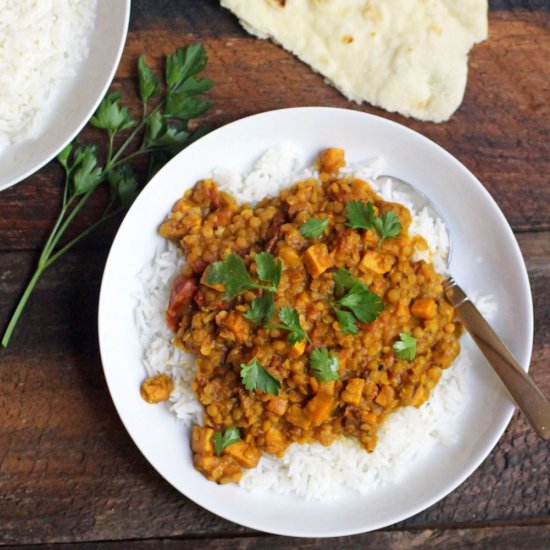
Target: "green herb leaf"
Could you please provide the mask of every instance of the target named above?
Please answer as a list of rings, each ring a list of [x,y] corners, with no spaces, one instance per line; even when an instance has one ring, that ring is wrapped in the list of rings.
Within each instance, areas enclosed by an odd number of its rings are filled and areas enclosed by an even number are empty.
[[[268,292],[256,298],[252,301],[250,309],[244,314],[244,317],[259,326],[263,323],[269,322],[275,313],[275,305],[272,293]]]
[[[339,366],[339,357],[335,354],[329,354],[327,347],[319,349],[314,349],[310,356],[309,368],[313,371],[314,376],[321,382],[326,382],[340,379],[338,370]]]
[[[201,79],[195,76],[191,76],[184,81],[178,88],[178,92],[182,92],[187,94],[189,96],[198,95],[204,93],[210,89],[211,89],[213,85],[213,81],[205,78]]]
[[[75,196],[81,195],[87,193],[95,188],[99,184],[103,177],[103,173],[101,167],[96,167],[97,163],[96,148],[95,146],[90,145],[85,147],[79,147],[75,152],[73,166],[74,173],[73,178],[73,185]]]
[[[144,104],[146,104],[152,98],[158,95],[160,84],[160,80],[152,71],[145,59],[145,55],[140,55],[138,62],[139,85],[140,95]]]
[[[149,149],[159,148],[174,154],[178,152],[189,143],[189,138],[190,134],[186,131],[181,123],[169,123],[164,115],[156,111],[147,116],[147,120],[144,141],[145,147]]]
[[[279,318],[281,322],[281,325],[275,325],[276,328],[280,328],[289,331],[288,340],[291,346],[307,338],[309,340],[307,333],[300,324],[299,315],[297,310],[288,306],[284,306],[279,312]]]
[[[118,198],[123,206],[127,209],[133,202],[138,194],[138,184],[137,179],[133,170],[128,164],[124,164],[110,171],[107,175],[107,180],[111,189],[111,196],[114,198]]]
[[[340,268],[335,272],[333,274],[333,279],[335,283],[337,292],[341,293],[352,288],[356,287],[363,287],[368,289],[368,286],[360,280],[352,276],[348,270],[344,268]]]
[[[375,320],[384,309],[384,305],[380,297],[376,294],[363,287],[353,287],[346,295],[338,300],[337,304],[351,310],[358,319],[363,322],[371,322]]]
[[[241,439],[239,429],[232,427],[227,429],[223,432],[215,431],[213,438],[214,447],[214,451],[217,456],[220,456],[225,448],[235,443]]]
[[[67,171],[69,170],[68,165],[68,159],[72,150],[74,145],[71,141],[57,156],[58,161],[65,169]]]
[[[411,361],[415,359],[417,350],[417,340],[410,333],[404,332],[400,332],[400,340],[395,342],[393,346],[393,349],[395,353],[399,358]]]
[[[338,308],[333,306],[337,319],[344,334],[349,334],[356,335],[358,332],[355,316],[351,312],[342,310]]]
[[[171,118],[176,118],[181,120],[188,121],[201,115],[210,109],[212,103],[203,99],[195,97],[189,97],[186,92],[177,91],[171,93],[167,96],[165,110],[165,115]]]
[[[271,283],[272,287],[271,290],[275,292],[280,282],[282,274],[282,263],[280,259],[276,261],[273,255],[267,252],[263,252],[256,255],[254,259],[257,265],[258,277],[263,281]]]
[[[90,123],[97,128],[104,129],[111,133],[128,129],[134,126],[136,122],[131,116],[127,108],[120,105],[121,96],[117,91],[105,97],[101,102],[93,117],[90,119]]]
[[[329,220],[325,218],[316,218],[312,217],[307,220],[299,229],[300,233],[306,238],[317,238],[322,235],[325,230],[328,226]]]
[[[370,201],[366,204],[362,201],[354,200],[348,202],[346,206],[347,226],[358,229],[370,229],[374,228],[374,222],[375,216],[373,203]]]
[[[375,219],[374,224],[376,230],[380,236],[379,247],[385,239],[389,238],[393,238],[399,235],[401,228],[401,224],[399,219],[397,215],[392,210],[382,216]]]
[[[257,389],[266,393],[273,395],[278,395],[282,385],[281,380],[270,373],[261,365],[257,359],[253,359],[249,364],[240,364],[241,371],[240,374],[246,389],[250,391]]]
[[[225,291],[225,298],[232,299],[242,292],[256,287],[256,285],[249,275],[243,260],[240,256],[232,253],[223,261],[214,262],[209,266],[206,281],[209,284],[223,284]]]
[[[202,71],[205,67],[207,63],[207,55],[204,47],[200,44],[193,44],[185,48],[181,48],[167,58],[166,65],[166,80],[169,91],[177,90],[185,81],[188,78]]]

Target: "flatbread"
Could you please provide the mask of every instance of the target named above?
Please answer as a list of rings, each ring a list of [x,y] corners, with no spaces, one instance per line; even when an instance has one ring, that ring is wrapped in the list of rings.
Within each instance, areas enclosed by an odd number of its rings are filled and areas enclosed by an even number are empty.
[[[461,104],[466,88],[468,53],[474,44],[487,38],[488,26],[488,0],[221,0],[221,5],[234,12],[248,31],[262,38],[270,38],[298,57],[324,76],[350,100],[367,103],[422,120],[438,122],[448,120]]]

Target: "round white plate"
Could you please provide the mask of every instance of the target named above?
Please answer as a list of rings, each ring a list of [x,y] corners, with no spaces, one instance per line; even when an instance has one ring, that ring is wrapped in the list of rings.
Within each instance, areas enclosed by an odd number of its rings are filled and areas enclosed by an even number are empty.
[[[426,138],[389,120],[355,111],[314,107],[273,111],[243,119],[216,130],[190,146],[163,168],[141,193],[124,220],[115,239],[105,269],[99,305],[99,337],[104,370],[111,395],[125,427],[145,457],[174,487],[203,507],[227,519],[258,530],[293,536],[323,537],[353,534],[390,525],[420,512],[452,491],[477,468],[500,438],[514,410],[499,382],[478,352],[472,352],[471,406],[462,414],[457,443],[436,447],[427,458],[411,465],[405,477],[388,489],[374,489],[365,497],[351,492],[336,500],[321,502],[263,492],[248,492],[233,484],[220,486],[208,481],[192,468],[188,430],[175,420],[165,406],[150,406],[140,398],[139,387],[145,375],[134,317],[134,295],[140,288],[135,276],[152,257],[162,239],[156,234],[159,225],[184,190],[219,166],[246,172],[265,150],[278,143],[291,143],[302,149],[310,163],[322,148],[332,146],[345,148],[347,161],[358,161],[381,154],[385,160],[385,172],[415,183],[435,203],[447,222],[454,238],[451,273],[466,288],[493,295],[499,307],[494,327],[527,370],[532,346],[533,324],[531,295],[525,266],[514,236],[501,211],[479,181],[451,155]]]
[[[48,113],[46,126],[37,138],[27,140],[0,148],[0,191],[17,183],[31,175],[56,156],[80,131],[92,115],[109,87],[119,63],[126,39],[130,9],[130,0],[98,0],[95,25],[92,33],[88,58],[81,63],[75,75],[64,80],[55,94],[51,113]]]

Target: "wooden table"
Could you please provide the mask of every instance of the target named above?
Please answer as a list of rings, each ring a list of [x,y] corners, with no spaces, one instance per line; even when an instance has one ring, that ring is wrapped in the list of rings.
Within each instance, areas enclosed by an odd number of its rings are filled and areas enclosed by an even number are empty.
[[[173,547],[183,542],[185,547],[294,547],[299,541],[257,533],[216,517],[179,494],[155,472],[134,446],[114,409],[101,369],[96,330],[98,292],[105,259],[119,220],[94,234],[47,272],[35,292],[9,347],[0,352],[0,545],[22,545],[92,542],[88,547]],[[478,176],[501,207],[514,230],[527,263],[535,306],[535,336],[531,372],[536,382],[550,396],[550,11],[547,0],[495,0],[491,4],[489,40],[473,49],[468,87],[463,105],[449,122],[438,125],[411,120],[366,106],[351,104],[295,58],[268,42],[259,41],[246,34],[231,15],[220,8],[216,0],[134,0],[128,43],[113,86],[128,96],[134,93],[136,57],[143,51],[158,60],[178,47],[200,39],[211,56],[207,73],[217,83],[210,95],[215,105],[205,120],[216,127],[250,114],[283,107],[317,105],[352,108],[385,116],[423,133],[450,151]],[[382,531],[331,541],[301,541],[306,547],[371,548],[451,547],[550,548],[550,444],[540,441],[517,412],[502,439],[481,467],[453,493],[419,515]],[[62,190],[60,168],[53,162],[26,181],[0,194],[0,327],[4,327],[58,209]],[[96,201],[76,222],[83,229],[98,213],[102,201]]]

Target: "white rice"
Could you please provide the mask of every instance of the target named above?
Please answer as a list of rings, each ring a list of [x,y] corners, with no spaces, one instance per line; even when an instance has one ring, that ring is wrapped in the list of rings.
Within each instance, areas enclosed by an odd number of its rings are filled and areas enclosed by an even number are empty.
[[[94,23],[97,0],[0,0],[0,146],[37,137],[44,128],[49,108],[62,81],[75,73],[78,65],[88,54],[90,32]]]
[[[373,488],[398,483],[413,463],[427,456],[435,446],[456,442],[460,414],[468,407],[469,395],[466,390],[471,369],[467,353],[463,351],[450,369],[446,370],[427,403],[418,409],[411,407],[403,408],[389,416],[379,431],[379,442],[374,452],[369,454],[353,439],[342,439],[327,447],[317,444],[292,444],[281,458],[264,455],[256,469],[246,470],[240,483],[247,490],[263,489],[282,494],[293,494],[310,499],[336,498],[349,488],[363,494]],[[183,352],[171,344],[172,332],[166,325],[165,314],[173,279],[179,272],[184,262],[183,254],[175,245],[166,242],[153,259],[139,274],[143,292],[137,299],[136,320],[144,352],[144,364],[148,376],[165,372],[175,379],[175,389],[170,398],[169,407],[186,424],[202,422],[202,410],[190,386],[195,374],[192,356]],[[274,196],[290,182],[317,175],[312,168],[300,169],[303,164],[297,150],[287,145],[280,145],[269,150],[259,159],[250,173],[244,177],[228,170],[215,169],[212,175],[222,189],[229,191],[241,201],[253,203],[267,195]],[[449,244],[441,219],[432,219],[427,211],[416,212],[412,209],[413,219],[411,231],[423,235],[431,247],[427,258],[444,267]],[[344,168],[346,172],[369,181],[385,200],[398,201],[413,208],[406,196],[393,194],[389,181],[380,186],[371,181],[381,173],[384,164],[378,158]],[[494,302],[490,296],[475,301],[485,315],[489,317],[495,313]]]

